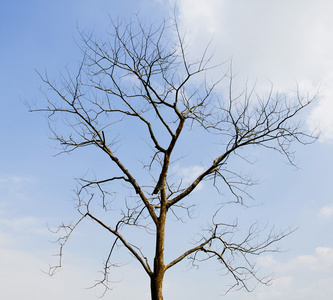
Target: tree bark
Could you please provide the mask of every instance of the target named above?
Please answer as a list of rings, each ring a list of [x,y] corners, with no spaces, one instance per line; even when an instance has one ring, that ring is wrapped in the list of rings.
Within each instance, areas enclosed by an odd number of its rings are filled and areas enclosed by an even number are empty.
[[[165,270],[164,257],[165,230],[166,217],[167,213],[167,201],[165,187],[161,191],[161,204],[160,213],[157,224],[156,245],[155,255],[154,262],[154,270],[151,276],[151,300],[163,300],[162,287]]]
[[[163,279],[164,275],[164,271],[162,272],[159,271],[159,272],[154,273],[151,278],[151,299],[154,300],[163,300],[162,287]]]

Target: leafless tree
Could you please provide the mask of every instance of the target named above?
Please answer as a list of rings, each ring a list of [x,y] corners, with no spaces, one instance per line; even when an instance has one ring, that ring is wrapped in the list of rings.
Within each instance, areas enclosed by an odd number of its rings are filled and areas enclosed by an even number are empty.
[[[60,264],[51,268],[51,273],[60,267],[63,248],[78,224],[87,218],[94,221],[110,233],[113,242],[106,260],[100,284],[108,286],[108,274],[113,265],[112,254],[122,245],[140,264],[150,278],[151,286],[151,300],[161,300],[163,279],[166,271],[185,259],[189,259],[194,265],[215,258],[233,279],[232,288],[251,290],[247,280],[253,279],[257,282],[267,283],[270,279],[260,277],[251,262],[251,257],[270,251],[276,251],[275,243],[291,232],[278,233],[271,231],[263,240],[259,239],[260,228],[254,224],[241,239],[237,235],[237,222],[229,223],[221,219],[220,210],[226,211],[227,206],[220,206],[207,222],[211,224],[199,232],[200,237],[183,252],[169,261],[164,260],[166,220],[185,221],[191,219],[192,201],[190,197],[201,182],[210,183],[222,197],[228,190],[231,197],[226,203],[231,201],[244,205],[243,199],[248,196],[247,187],[253,183],[232,167],[231,158],[238,156],[245,158],[246,149],[259,146],[280,152],[293,164],[293,153],[289,147],[294,141],[305,144],[315,141],[313,134],[307,134],[296,119],[300,112],[315,99],[295,92],[295,98],[272,92],[261,98],[254,90],[245,88],[241,93],[235,94],[231,70],[223,73],[213,84],[207,79],[208,72],[218,73],[218,67],[211,66],[211,57],[207,49],[198,60],[190,60],[185,41],[175,21],[167,20],[158,25],[147,25],[139,20],[134,22],[112,22],[112,31],[105,41],[94,39],[92,35],[81,33],[83,58],[75,76],[68,72],[58,84],[50,80],[46,74],[40,76],[52,92],[46,93],[47,105],[31,110],[45,112],[51,122],[55,115],[61,115],[68,129],[52,129],[53,137],[60,143],[63,152],[71,152],[79,148],[92,147],[105,154],[105,159],[111,161],[110,174],[102,178],[80,178],[77,192],[78,210],[81,216],[74,226],[62,225],[58,229],[66,229],[66,234],[60,238]],[[190,156],[189,151],[181,152],[189,149],[188,139],[198,140],[207,135],[214,143],[204,148],[190,150],[201,152],[202,159],[198,161],[190,160],[192,165],[202,164],[200,171],[191,182],[186,178],[179,178],[170,167],[175,161],[179,164]],[[144,253],[145,235],[154,236],[153,258]],[[105,213],[113,216],[105,220],[95,207],[96,203],[101,203]],[[140,240],[134,242],[128,237],[131,230],[139,232]],[[211,205],[210,199],[200,199],[207,205]],[[139,161],[143,164],[141,169],[134,163]],[[139,136],[145,143],[138,143]],[[123,187],[128,191],[127,196]]]

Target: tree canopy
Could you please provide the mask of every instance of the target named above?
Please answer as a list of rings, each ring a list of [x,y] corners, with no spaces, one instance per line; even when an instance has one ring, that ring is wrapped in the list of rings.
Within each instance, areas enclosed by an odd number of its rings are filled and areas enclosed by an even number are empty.
[[[47,74],[40,76],[50,90],[45,94],[48,104],[31,110],[46,112],[54,138],[62,147],[62,151],[67,153],[81,148],[92,147],[105,155],[105,170],[100,178],[98,173],[94,178],[85,177],[78,180],[77,199],[77,208],[81,216],[74,225],[61,225],[59,229],[66,229],[66,234],[60,238],[60,264],[51,268],[50,274],[60,267],[63,248],[78,224],[87,218],[93,220],[110,233],[113,242],[106,259],[102,278],[99,282],[107,287],[109,270],[114,264],[112,254],[121,246],[136,259],[150,278],[152,299],[162,299],[162,286],[164,275],[167,270],[185,259],[189,259],[193,265],[214,258],[234,280],[233,288],[244,288],[251,291],[250,279],[267,284],[270,279],[259,277],[250,258],[268,251],[276,251],[274,244],[290,233],[290,230],[278,233],[269,230],[264,239],[259,239],[259,226],[255,223],[239,236],[237,221],[230,223],[222,219],[220,212],[228,210],[227,202],[235,202],[245,206],[244,198],[249,197],[247,188],[253,184],[252,179],[242,175],[233,166],[232,157],[241,157],[247,161],[247,150],[262,147],[280,152],[292,165],[294,156],[291,147],[294,142],[305,144],[313,142],[317,137],[306,133],[297,115],[316,98],[296,92],[292,97],[272,91],[263,96],[247,86],[239,93],[234,90],[232,68],[222,71],[221,66],[212,66],[209,46],[198,60],[193,59],[175,20],[167,20],[159,24],[148,25],[138,19],[130,22],[113,21],[107,39],[96,39],[93,35],[81,33],[83,58],[75,75],[69,71],[56,83],[48,78]],[[190,222],[194,203],[190,197],[203,181],[216,188],[216,196],[225,200],[207,220],[202,220],[205,225],[196,237],[195,241],[171,260],[165,261],[165,233],[169,220],[185,222]],[[200,166],[187,179],[172,166],[177,165],[181,167]],[[155,239],[151,257],[144,251],[145,238]],[[208,206],[213,205],[209,197],[196,200]],[[132,230],[140,238],[132,241],[129,234]],[[220,76],[214,81],[209,78],[209,71]],[[55,120],[66,126],[53,126]],[[98,204],[102,207],[107,217],[98,209]],[[228,191],[231,197],[223,198]]]

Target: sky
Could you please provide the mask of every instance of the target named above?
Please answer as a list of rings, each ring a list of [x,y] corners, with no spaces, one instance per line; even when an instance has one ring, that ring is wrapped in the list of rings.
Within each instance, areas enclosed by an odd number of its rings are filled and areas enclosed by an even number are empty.
[[[333,3],[329,0],[278,0],[238,0],[177,0],[176,15],[180,27],[186,34],[189,51],[195,58],[210,41],[214,54],[213,63],[232,62],[233,73],[237,73],[236,84],[240,86],[256,83],[256,91],[264,93],[273,84],[275,90],[290,95],[297,87],[311,95],[319,91],[316,102],[302,114],[305,130],[320,129],[320,139],[315,143],[306,147],[295,145],[297,168],[288,165],[283,157],[271,152],[250,153],[256,162],[252,167],[243,167],[257,178],[260,184],[252,189],[251,193],[260,205],[241,212],[239,218],[249,215],[278,229],[299,228],[279,244],[282,252],[262,255],[256,259],[257,266],[266,274],[274,273],[275,279],[270,286],[259,286],[251,293],[240,291],[221,297],[228,282],[214,264],[203,265],[197,270],[181,264],[165,276],[164,299],[223,299],[266,300],[285,299],[294,300],[331,299],[333,295],[333,198],[331,193],[333,161],[333,80]],[[157,22],[174,14],[174,1],[160,0],[113,1],[99,0],[44,1],[0,0],[0,106],[0,266],[0,296],[6,300],[55,299],[94,299],[101,295],[101,289],[88,289],[97,279],[107,252],[107,238],[93,222],[85,223],[65,250],[62,270],[51,279],[45,272],[50,264],[55,264],[57,250],[56,237],[48,230],[61,223],[73,221],[77,216],[72,192],[76,185],[75,180],[89,169],[103,168],[103,162],[82,152],[57,156],[56,144],[50,140],[47,121],[42,114],[29,113],[24,103],[44,101],[42,82],[35,70],[47,73],[57,80],[66,67],[74,68],[80,60],[78,28],[103,36],[109,25],[109,18],[130,18],[139,12],[141,18],[149,22]],[[105,294],[105,299],[149,299],[149,280],[133,259],[125,255],[122,259],[127,263],[112,274],[113,290]],[[176,170],[187,177],[198,169],[200,162]],[[206,190],[204,185],[198,192],[197,198]],[[176,239],[168,247],[172,248],[178,244]],[[205,217],[204,213],[199,211],[198,217]]]

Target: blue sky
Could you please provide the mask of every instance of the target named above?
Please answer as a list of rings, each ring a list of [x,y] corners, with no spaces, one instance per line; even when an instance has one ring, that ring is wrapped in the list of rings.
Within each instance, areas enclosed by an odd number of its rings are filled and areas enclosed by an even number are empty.
[[[79,177],[89,169],[104,167],[103,162],[81,152],[71,155],[53,156],[57,153],[54,142],[50,141],[47,123],[43,115],[28,113],[24,102],[43,101],[43,96],[39,89],[43,85],[35,70],[47,70],[50,77],[57,79],[65,67],[74,68],[80,59],[80,52],[75,41],[79,40],[76,27],[103,35],[111,17],[128,18],[139,11],[142,18],[152,21],[157,21],[173,13],[173,1],[162,0],[158,1],[93,1],[89,0],[63,1],[5,1],[0,2],[0,88],[1,92],[0,127],[1,152],[0,159],[0,292],[3,299],[93,299],[102,292],[97,289],[85,289],[94,283],[107,252],[107,237],[93,224],[87,221],[65,250],[64,267],[55,277],[50,278],[40,270],[47,270],[49,264],[55,263],[56,244],[50,243],[56,238],[46,229],[65,221],[71,221],[77,217],[72,192],[76,184],[73,178]],[[321,136],[318,142],[307,147],[295,146],[298,169],[286,164],[284,158],[272,152],[251,152],[257,163],[243,168],[252,174],[261,183],[250,191],[260,206],[237,212],[238,217],[250,215],[277,228],[298,227],[297,231],[280,243],[281,248],[287,252],[259,257],[257,263],[267,274],[274,272],[277,278],[270,287],[260,286],[251,294],[240,292],[227,295],[224,299],[287,299],[294,300],[331,299],[333,294],[333,200],[332,196],[333,104],[333,23],[332,19],[333,5],[330,0],[260,1],[178,0],[178,18],[181,28],[186,29],[189,46],[195,56],[211,38],[216,62],[232,59],[235,72],[239,72],[237,83],[241,88],[247,80],[250,84],[257,81],[257,89],[264,93],[271,81],[276,89],[287,94],[295,90],[296,82],[311,93],[320,88],[320,93],[315,104],[302,115],[307,130],[320,128]],[[188,270],[186,264],[180,264],[166,276],[165,299],[203,299],[220,299],[228,280],[224,276],[218,276],[217,265],[204,265],[198,270]],[[145,274],[128,255],[120,259],[130,263],[114,272],[114,290],[104,297],[118,299],[149,299],[149,284]],[[187,176],[195,171],[200,161],[186,167],[179,167],[178,172]],[[204,191],[204,186],[196,195],[198,200]],[[205,218],[204,213],[199,209],[198,216]],[[169,247],[173,248],[176,243],[171,241]]]

